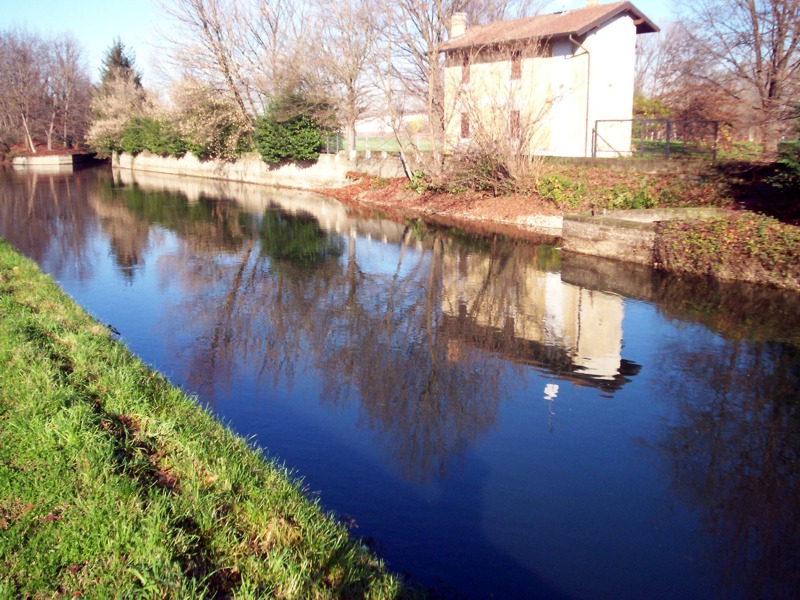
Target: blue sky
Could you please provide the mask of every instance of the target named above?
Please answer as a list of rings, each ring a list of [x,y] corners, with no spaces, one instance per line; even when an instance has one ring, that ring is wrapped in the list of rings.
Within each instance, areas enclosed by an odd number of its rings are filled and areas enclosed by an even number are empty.
[[[152,84],[151,75],[156,69],[152,58],[158,54],[154,46],[158,40],[155,29],[160,12],[156,0],[72,0],[0,0],[0,29],[18,26],[45,35],[71,33],[83,46],[88,66],[93,79],[98,79],[102,58],[115,37],[119,36],[125,45],[135,52],[137,65],[145,77],[145,85]]]
[[[157,26],[162,25],[164,20],[156,0],[0,0],[0,30],[19,25],[27,29],[45,35],[68,32],[75,36],[85,49],[87,63],[93,79],[98,79],[103,55],[117,35],[136,55],[136,63],[144,76],[144,84],[149,87],[156,86],[159,58]],[[634,4],[650,18],[660,25],[672,17],[672,3],[664,0],[633,0]],[[546,13],[558,10],[565,4],[560,0],[553,0],[546,9]],[[567,8],[583,7],[585,0],[566,0]]]

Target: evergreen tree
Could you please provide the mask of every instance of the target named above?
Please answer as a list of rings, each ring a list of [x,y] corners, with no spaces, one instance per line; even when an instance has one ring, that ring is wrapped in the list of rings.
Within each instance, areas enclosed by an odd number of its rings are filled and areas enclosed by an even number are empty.
[[[133,82],[136,87],[141,88],[141,75],[135,67],[135,53],[125,47],[120,38],[116,38],[107,51],[103,60],[103,66],[101,74],[101,87],[107,88],[111,80],[123,77]]]
[[[134,55],[126,48],[118,37],[104,56],[100,87],[96,88],[92,103],[93,118],[86,142],[103,156],[122,149],[122,139],[129,121],[134,118],[147,116],[152,110],[152,106],[141,83],[141,77],[134,65]]]

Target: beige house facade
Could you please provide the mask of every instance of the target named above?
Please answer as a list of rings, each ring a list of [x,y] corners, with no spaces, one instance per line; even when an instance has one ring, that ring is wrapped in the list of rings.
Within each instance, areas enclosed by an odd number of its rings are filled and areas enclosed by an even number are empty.
[[[657,32],[659,28],[630,2],[603,4],[591,2],[586,7],[552,14],[495,23],[468,28],[463,14],[456,14],[451,23],[450,40],[441,48],[445,55],[445,114],[448,144],[454,149],[478,145],[506,145],[523,154],[581,157],[593,156],[595,135],[602,135],[598,156],[617,156],[630,154],[636,44],[636,35]],[[602,127],[595,132],[596,121],[604,121]]]

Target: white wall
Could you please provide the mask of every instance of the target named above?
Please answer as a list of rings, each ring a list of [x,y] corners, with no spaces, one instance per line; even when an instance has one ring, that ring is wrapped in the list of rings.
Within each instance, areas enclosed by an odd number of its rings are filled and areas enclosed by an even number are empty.
[[[551,92],[553,100],[553,105],[550,111],[550,140],[549,148],[543,148],[542,153],[557,156],[575,157],[584,155],[586,99],[586,75],[588,63],[586,55],[567,39],[553,42],[550,69]]]
[[[628,120],[632,118],[634,86],[636,29],[632,19],[627,16],[621,16],[587,39],[584,44],[591,53],[592,67],[590,90],[589,131],[595,127],[595,121],[599,119],[613,119]],[[626,156],[630,154],[631,134],[630,123],[610,125],[604,125],[601,132],[609,147],[620,152],[600,152],[597,156]]]
[[[569,40],[559,40],[553,44],[553,61],[551,65],[551,78],[555,104],[552,111],[551,126],[552,136],[548,154],[556,156],[587,157],[592,155],[592,131],[597,120],[618,119],[627,120],[632,118],[636,36],[635,26],[630,16],[620,16],[599,30],[589,34],[579,47]],[[631,128],[629,123],[604,127],[604,137],[609,145],[621,152],[601,152],[597,156],[615,156],[626,155],[630,152]],[[589,80],[587,110],[587,76]]]

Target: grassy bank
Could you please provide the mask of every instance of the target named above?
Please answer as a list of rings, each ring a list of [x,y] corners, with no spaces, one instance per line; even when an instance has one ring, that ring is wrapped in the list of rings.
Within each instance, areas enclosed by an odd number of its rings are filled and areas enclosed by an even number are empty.
[[[105,327],[92,320],[31,263],[0,238],[0,597],[135,596],[174,598],[198,597],[355,598],[392,598],[405,595],[401,585],[378,560],[349,536],[347,530],[305,497],[283,469],[266,460],[158,374],[153,373],[112,337]]]

